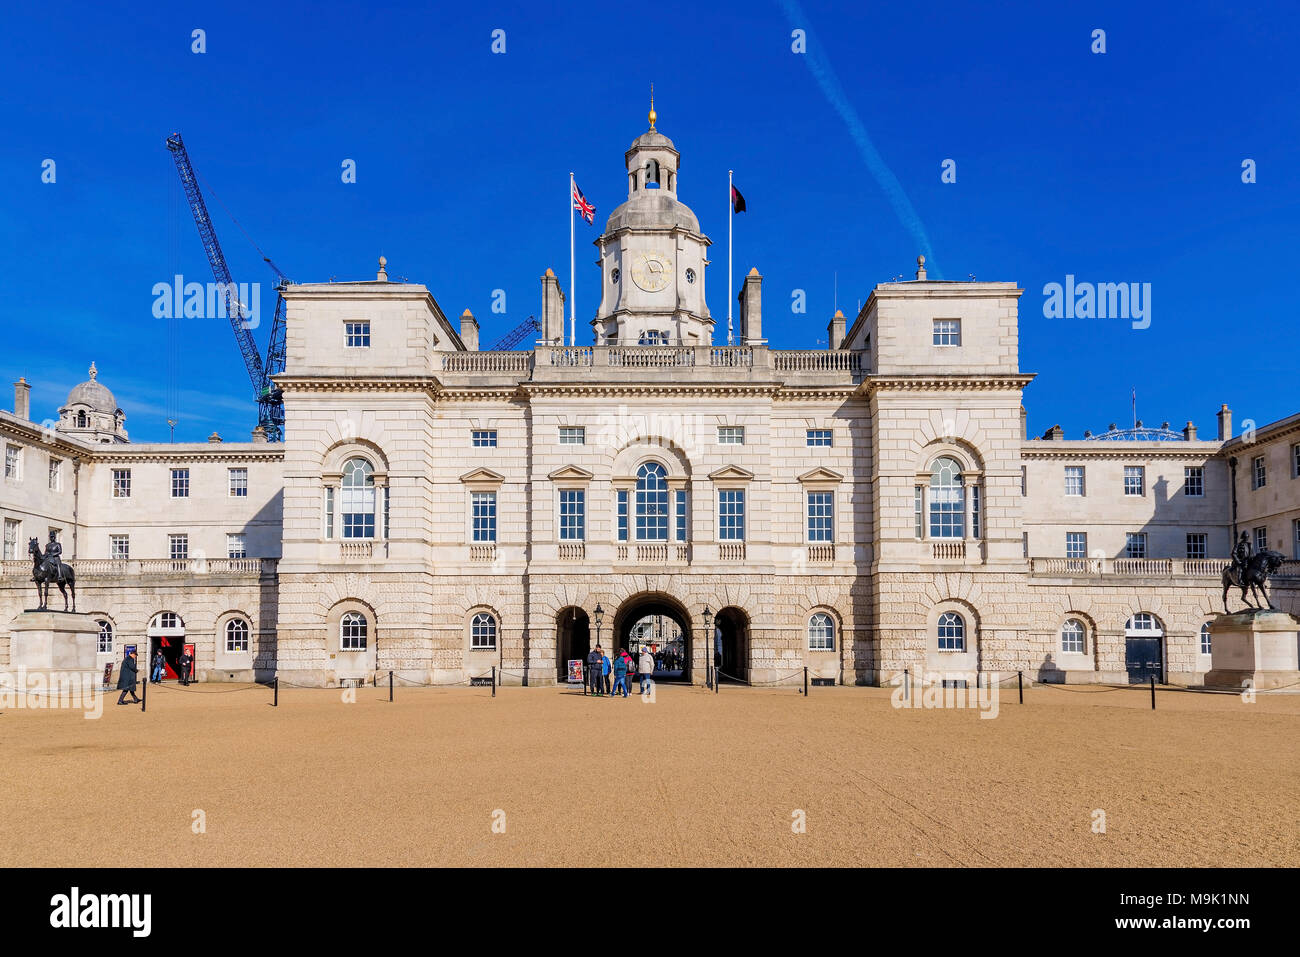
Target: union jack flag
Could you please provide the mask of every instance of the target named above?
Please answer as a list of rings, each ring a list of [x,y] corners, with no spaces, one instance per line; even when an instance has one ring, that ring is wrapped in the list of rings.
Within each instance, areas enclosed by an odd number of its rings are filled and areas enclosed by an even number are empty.
[[[585,197],[575,181],[572,184],[572,190],[573,208],[578,211],[581,216],[588,224],[592,224],[594,220],[595,206],[585,199]]]

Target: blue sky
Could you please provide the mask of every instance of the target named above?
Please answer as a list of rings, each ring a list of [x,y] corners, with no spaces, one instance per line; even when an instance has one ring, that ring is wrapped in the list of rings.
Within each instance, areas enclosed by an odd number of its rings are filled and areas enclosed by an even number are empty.
[[[624,196],[623,151],[646,127],[648,83],[654,81],[659,125],[683,153],[678,191],[715,243],[707,283],[713,315],[726,316],[726,176],[731,167],[750,208],[736,219],[736,275],[764,273],[764,327],[775,348],[817,347],[836,302],[850,316],[876,283],[913,272],[922,228],[942,277],[1017,281],[1021,286],[1021,369],[1039,376],[1025,391],[1031,431],[1061,423],[1069,438],[1130,420],[1130,388],[1146,424],[1195,422],[1210,437],[1219,402],[1262,424],[1300,410],[1296,368],[1295,250],[1300,216],[1295,9],[1281,4],[1249,10],[1212,3],[820,4],[757,0],[741,3],[507,5],[215,4],[9,4],[0,31],[1,326],[0,375],[34,381],[34,416],[51,416],[93,359],[125,411],[133,440],[165,440],[168,411],[178,411],[177,440],[244,439],[256,421],[250,382],[224,319],[156,320],[151,287],[177,273],[205,283],[211,276],[163,139],[181,130],[197,170],[221,200],[208,202],[235,280],[270,282],[272,275],[221,205],[294,280],[372,278],[381,252],[391,274],[427,284],[449,317],[471,308],[488,345],[539,308],[539,277],[549,265],[568,284],[567,174],[572,169],[602,222]],[[1044,319],[1042,286],[1070,275],[1081,281],[1151,283],[1151,327],[1139,330],[1123,319]],[[579,223],[579,329],[598,299],[592,228]],[[809,53],[792,53],[793,29],[807,30]],[[940,182],[943,160],[957,161],[957,183]],[[191,53],[193,29],[206,30],[207,53]],[[343,160],[357,161],[357,183],[341,182]],[[1092,54],[1092,30],[1106,30],[1106,53]],[[1242,184],[1241,163],[1255,160],[1258,182]],[[807,313],[791,312],[793,290],[806,290]],[[506,315],[490,312],[496,288],[506,290]],[[506,30],[506,54],[490,52],[496,28]],[[40,182],[44,159],[55,159],[56,182]]]

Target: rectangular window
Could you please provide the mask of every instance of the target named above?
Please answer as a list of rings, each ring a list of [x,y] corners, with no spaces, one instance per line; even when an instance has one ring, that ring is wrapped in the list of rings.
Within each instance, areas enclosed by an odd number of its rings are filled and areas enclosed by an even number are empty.
[[[1266,471],[1265,458],[1262,454],[1252,459],[1252,489],[1258,489],[1266,486]]]
[[[324,502],[323,535],[324,539],[332,539],[334,530],[334,495],[335,491],[333,487],[326,487],[324,490]]]
[[[169,537],[169,558],[174,561],[188,560],[188,534],[171,534]]]
[[[743,490],[721,489],[719,493],[719,539],[723,541],[739,541],[745,539],[745,494]]]
[[[959,319],[934,319],[933,324],[933,346],[961,346],[961,324]]]
[[[1300,478],[1300,442],[1291,446],[1292,478]]]
[[[248,468],[231,468],[228,470],[229,482],[229,497],[247,497],[248,491]]]
[[[345,348],[370,348],[370,323],[367,319],[360,321],[348,321],[344,323],[345,329]]]
[[[625,489],[619,489],[617,493],[617,539],[620,543],[628,541],[629,529],[629,492]]]
[[[1207,533],[1186,533],[1186,559],[1205,559],[1207,556]]]
[[[585,427],[560,427],[559,432],[559,444],[564,445],[585,445]]]
[[[497,541],[496,514],[496,492],[472,492],[471,497],[472,541],[476,543],[493,543]]]
[[[176,498],[185,497],[189,497],[190,485],[190,475],[188,467],[182,469],[171,469],[171,497]]]
[[[227,559],[243,559],[247,557],[246,544],[246,538],[244,533],[227,533]]]
[[[113,654],[113,630],[111,624],[105,620],[98,621],[99,626],[98,645],[97,643],[98,652],[102,654]]]
[[[561,489],[559,493],[560,523],[560,541],[581,541],[585,539],[585,490]]]
[[[1145,485],[1145,468],[1141,466],[1125,466],[1124,471],[1124,495],[1129,496],[1143,496]]]
[[[18,551],[20,521],[12,519],[5,519],[3,530],[3,560],[16,560],[20,558]]]
[[[16,482],[21,480],[21,449],[17,446],[7,444],[5,448],[4,471],[5,478]]]
[[[980,485],[972,485],[970,490],[971,494],[971,523],[972,537],[978,539],[981,535],[981,506]]]
[[[1204,467],[1185,467],[1185,474],[1184,495],[1190,497],[1204,497]]]
[[[472,447],[477,448],[493,448],[497,447],[497,430],[472,430]]]
[[[1300,519],[1293,519],[1293,557],[1300,561]]]
[[[676,490],[675,497],[676,541],[683,542],[687,541],[687,494],[685,490]]]
[[[1145,559],[1147,556],[1147,537],[1146,533],[1136,533],[1130,532],[1126,534],[1126,544],[1125,557],[1131,559]]]
[[[833,493],[828,491],[809,492],[807,498],[807,527],[808,541],[812,543],[833,541]]]
[[[736,426],[719,426],[717,430],[717,441],[719,445],[743,445],[745,440],[745,432],[744,427]]]
[[[1065,496],[1085,496],[1085,466],[1066,466],[1064,470],[1065,476]]]
[[[113,498],[127,498],[131,496],[131,471],[128,469],[112,469],[113,493]]]
[[[1020,485],[1022,498],[1027,495],[1027,466],[1023,465],[1021,467]]]
[[[806,445],[809,447],[829,447],[833,445],[833,433],[831,429],[808,429],[806,432]]]
[[[129,536],[124,534],[114,534],[110,536],[110,558],[114,560],[129,560],[130,556]]]
[[[58,458],[50,456],[49,463],[48,486],[50,490],[57,491],[61,491],[62,487],[62,460]]]
[[[923,492],[923,488],[917,485],[914,489],[914,534],[917,539],[922,539],[924,535]]]
[[[1257,527],[1253,530],[1254,538],[1254,546],[1257,554],[1267,548],[1267,527]]]
[[[1066,532],[1065,551],[1065,557],[1072,559],[1084,559],[1088,557],[1087,538],[1087,532]]]
[[[1200,632],[1200,653],[1209,657],[1212,653],[1212,637],[1208,623],[1202,625]]]

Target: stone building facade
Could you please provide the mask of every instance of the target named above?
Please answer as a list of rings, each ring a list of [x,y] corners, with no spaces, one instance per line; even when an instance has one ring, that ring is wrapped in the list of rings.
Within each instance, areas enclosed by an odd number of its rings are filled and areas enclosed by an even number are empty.
[[[743,280],[730,337],[710,313],[705,294],[709,240],[678,195],[680,153],[652,126],[624,155],[628,194],[596,241],[603,287],[588,346],[567,337],[563,293],[552,269],[542,276],[541,334],[530,350],[480,351],[477,320],[467,311],[451,323],[425,285],[377,279],[288,286],[285,443],[138,444],[127,441],[123,416],[94,370],[57,416],[36,426],[20,379],[12,413],[0,412],[7,467],[0,497],[6,549],[0,569],[0,622],[32,603],[27,541],[56,529],[80,575],[79,607],[109,626],[101,657],[114,661],[125,643],[194,643],[200,678],[332,685],[392,670],[411,682],[455,683],[498,672],[506,683],[552,684],[594,643],[626,645],[632,627],[649,614],[672,620],[686,639],[686,678],[699,684],[718,659],[725,676],[759,684],[818,680],[850,684],[891,682],[900,670],[954,674],[1025,671],[1038,680],[1084,682],[1158,679],[1191,685],[1210,668],[1203,627],[1221,608],[1220,578],[1236,526],[1300,560],[1300,415],[1237,437],[1225,406],[1214,440],[1159,428],[1066,441],[1058,429],[1031,440],[1025,431],[1018,343],[1018,288],[1014,283],[930,281],[920,260],[914,280],[877,285],[852,323],[837,312],[824,350],[771,349],[762,331],[762,277],[754,268]],[[1300,611],[1300,581],[1293,561],[1276,584],[1276,603]]]

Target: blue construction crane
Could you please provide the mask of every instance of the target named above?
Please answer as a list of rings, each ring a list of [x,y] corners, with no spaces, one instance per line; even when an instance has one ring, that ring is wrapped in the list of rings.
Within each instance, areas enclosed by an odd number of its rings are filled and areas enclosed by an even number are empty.
[[[531,316],[493,345],[491,351],[502,351],[511,349],[531,331],[540,332],[541,326],[535,317]]]
[[[285,422],[283,396],[271,377],[284,371],[286,358],[284,288],[292,283],[267,256],[262,258],[277,275],[276,289],[277,299],[265,361],[259,358],[256,343],[241,313],[242,307],[236,296],[237,288],[233,282],[180,133],[175,133],[167,138],[166,145],[171,152],[215,279],[224,293],[227,315],[254,388],[254,397],[258,404],[258,421],[269,442],[282,442]]]

